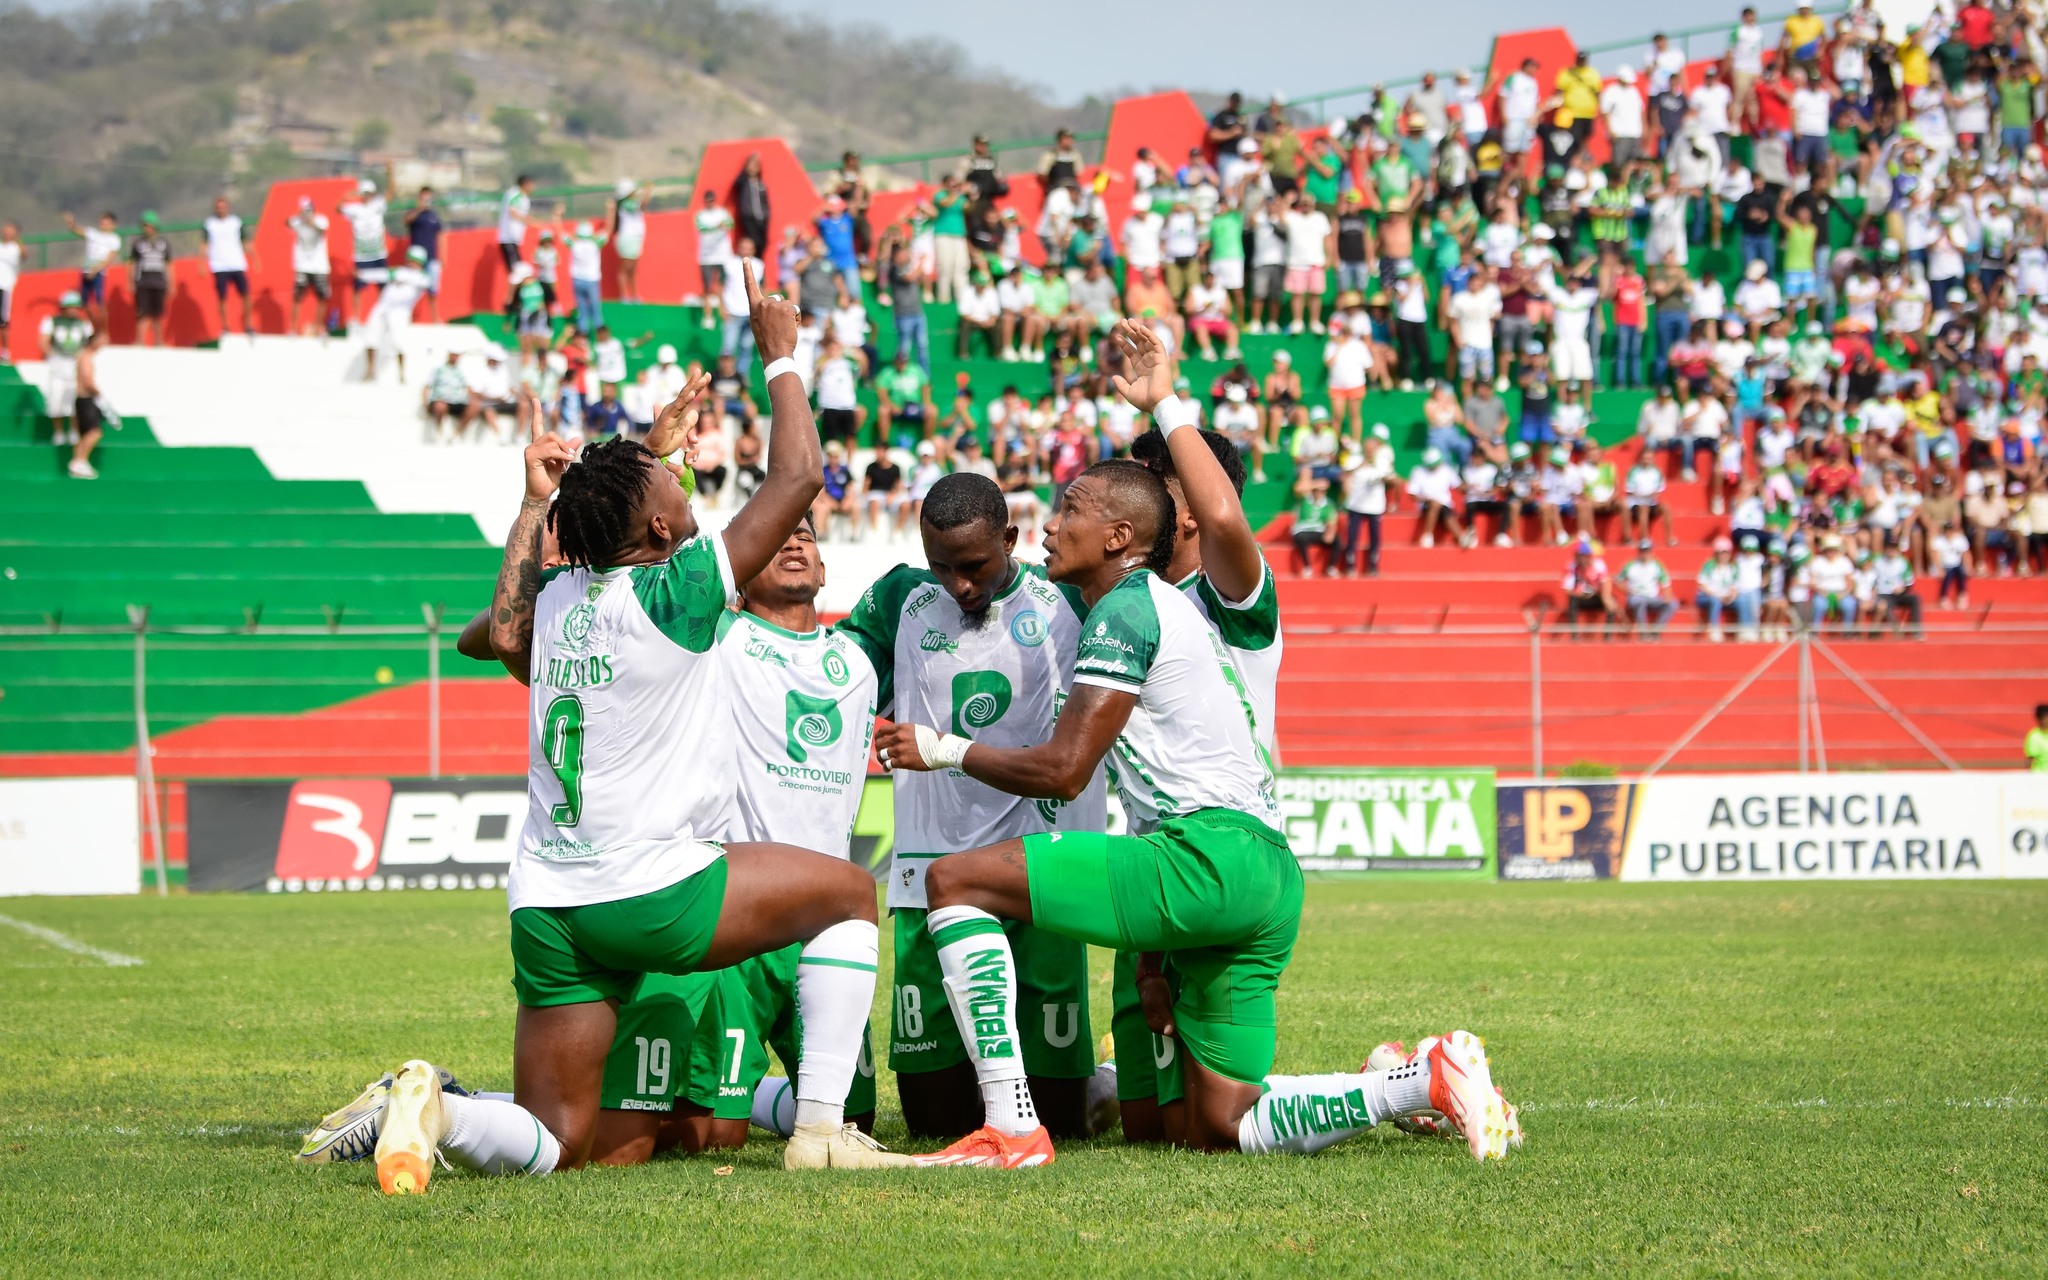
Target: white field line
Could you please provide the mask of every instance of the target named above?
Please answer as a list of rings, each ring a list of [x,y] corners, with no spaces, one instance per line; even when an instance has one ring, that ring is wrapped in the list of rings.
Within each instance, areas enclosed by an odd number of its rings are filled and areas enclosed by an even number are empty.
[[[144,959],[91,946],[52,929],[5,915],[0,915],[0,925],[13,928],[67,952],[94,958],[111,967],[127,967],[144,965]]]

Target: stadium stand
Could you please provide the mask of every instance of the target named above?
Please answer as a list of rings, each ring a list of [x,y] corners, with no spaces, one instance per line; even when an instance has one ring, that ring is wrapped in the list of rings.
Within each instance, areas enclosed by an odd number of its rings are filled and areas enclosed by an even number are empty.
[[[1483,74],[1363,95],[1364,108],[1324,124],[1232,104],[1207,117],[1181,92],[1118,101],[1096,161],[1055,139],[1038,167],[999,164],[979,145],[955,175],[884,190],[881,175],[809,174],[779,139],[734,140],[707,149],[684,202],[641,213],[640,304],[615,300],[618,249],[568,219],[513,208],[521,265],[535,264],[544,229],[560,244],[548,343],[563,347],[575,276],[599,268],[604,320],[622,341],[628,418],[651,411],[636,385],[669,347],[680,365],[713,365],[732,334],[707,317],[698,216],[710,195],[766,240],[766,275],[811,303],[857,271],[874,375],[886,375],[913,303],[940,419],[963,389],[973,430],[995,463],[1008,433],[1028,442],[1016,484],[1049,501],[1068,443],[1127,444],[1090,342],[1039,361],[960,339],[959,276],[1001,268],[1027,310],[1033,281],[1079,296],[1090,257],[1114,255],[1116,303],[1172,329],[1191,396],[1243,415],[1225,390],[1240,359],[1265,457],[1245,503],[1279,573],[1290,648],[1278,727],[1290,763],[1393,763],[1530,757],[1530,627],[1540,627],[1549,759],[1646,765],[1763,659],[1780,628],[1750,612],[1771,597],[1819,597],[1834,640],[1850,599],[1861,605],[1861,634],[1923,641],[1854,647],[1850,664],[1958,760],[2004,763],[2009,678],[2035,670],[2048,611],[2048,484],[2037,456],[2048,392],[2048,329],[2031,312],[2048,281],[2034,34],[1980,21],[1974,5],[1893,45],[1876,41],[1871,9],[1744,24],[1693,59],[1657,39],[1631,64],[1595,72],[1560,29],[1502,35]],[[0,771],[61,771],[66,754],[132,748],[130,607],[147,607],[148,625],[264,632],[151,637],[150,713],[166,773],[421,772],[427,613],[456,625],[483,602],[515,499],[511,417],[448,444],[422,412],[422,389],[451,351],[473,384],[485,352],[521,347],[498,226],[453,230],[435,244],[443,324],[406,328],[407,382],[387,364],[365,383],[360,329],[328,341],[289,337],[293,214],[305,199],[326,216],[339,317],[362,312],[352,284],[351,178],[277,184],[254,225],[256,337],[219,332],[203,262],[172,263],[167,349],[135,348],[131,269],[108,272],[106,399],[126,414],[95,455],[99,481],[70,481],[48,452],[37,331],[77,273],[32,271],[18,282],[11,346],[22,373],[0,369],[0,447],[16,458],[31,518],[1,540],[0,624],[44,633],[0,642],[48,656],[0,698]],[[517,692],[499,681],[437,680],[442,769],[517,772],[522,751]],[[1794,697],[1788,658],[1688,747],[1680,765],[1783,764]],[[1928,750],[1852,680],[1821,663],[1815,678],[1837,753],[1862,763],[1926,763]],[[1508,298],[1458,315],[1485,330],[1504,415],[1496,436],[1447,424],[1429,381],[1486,382],[1484,361],[1460,360],[1445,303],[1487,289],[1486,265]],[[1376,577],[1328,578],[1332,533],[1372,504],[1360,476],[1373,424],[1386,424],[1393,474]],[[1440,482],[1452,512],[1504,499],[1520,546],[1422,537],[1416,502]],[[1220,263],[1206,217],[1247,212],[1248,297],[1200,305],[1199,266]],[[828,551],[834,612],[912,546],[841,531]],[[1742,543],[1725,582],[1732,646],[1700,645],[1695,582],[1727,535]],[[1644,455],[1658,464],[1668,535],[1635,564],[1627,489]],[[1969,545],[1952,548],[1935,526],[1901,539],[1917,588],[1881,566],[1886,532],[1951,505]],[[1614,488],[1619,511],[1543,535],[1542,512],[1591,486]],[[925,438],[952,465],[957,432],[926,427],[893,441],[908,487]],[[1036,400],[1077,382],[1093,428],[1062,441],[1059,411]],[[1269,378],[1284,362],[1302,376],[1297,413],[1273,424]],[[1029,432],[991,430],[990,408],[1011,385],[1027,397]],[[880,402],[863,379],[856,478],[879,440]],[[522,372],[549,409],[576,414],[538,358]],[[1580,641],[1560,629],[1575,592],[1604,616]],[[1964,566],[1968,609],[1936,608],[1944,567]],[[1325,438],[1321,418],[1357,394],[1357,424]],[[1762,494],[1712,487],[1722,457]],[[1681,393],[1666,409],[1647,388],[1668,365]],[[1317,195],[1329,218],[1284,208],[1294,188]],[[1283,329],[1296,295],[1314,299],[1307,323]],[[1583,539],[1604,573],[1574,577]],[[1682,647],[1590,642],[1663,636]]]

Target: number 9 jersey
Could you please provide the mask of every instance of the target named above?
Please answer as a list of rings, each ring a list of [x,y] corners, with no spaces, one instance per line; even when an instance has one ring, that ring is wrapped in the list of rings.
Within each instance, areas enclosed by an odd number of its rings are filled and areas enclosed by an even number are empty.
[[[598,570],[578,566],[547,571],[536,604],[532,647],[529,722],[529,809],[509,878],[509,908],[582,906],[648,894],[690,876],[720,857],[718,846],[706,842],[729,826],[737,788],[728,703],[720,684],[715,649],[721,620],[738,596],[722,536],[693,538],[660,564]]]

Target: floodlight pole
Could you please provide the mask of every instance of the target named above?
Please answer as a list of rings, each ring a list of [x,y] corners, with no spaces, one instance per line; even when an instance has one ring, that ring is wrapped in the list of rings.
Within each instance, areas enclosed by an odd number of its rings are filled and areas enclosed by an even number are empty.
[[[134,636],[133,705],[137,758],[137,780],[142,792],[145,820],[152,834],[154,866],[159,897],[167,897],[168,889],[164,826],[158,799],[146,705],[146,644],[145,631],[149,614],[148,607],[131,605],[127,609]]]

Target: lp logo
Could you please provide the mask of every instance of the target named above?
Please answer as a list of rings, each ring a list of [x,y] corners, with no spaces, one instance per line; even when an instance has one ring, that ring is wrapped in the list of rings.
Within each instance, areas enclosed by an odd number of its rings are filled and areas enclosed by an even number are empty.
[[[1524,793],[1524,820],[1528,855],[1552,861],[1571,859],[1575,850],[1574,836],[1587,826],[1592,814],[1592,805],[1585,792],[1575,788],[1532,788]]]

